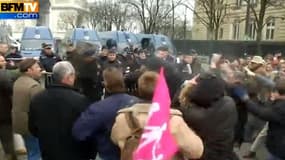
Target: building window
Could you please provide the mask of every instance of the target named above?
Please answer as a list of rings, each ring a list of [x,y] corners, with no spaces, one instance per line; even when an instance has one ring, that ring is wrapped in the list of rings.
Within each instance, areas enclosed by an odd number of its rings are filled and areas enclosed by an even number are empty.
[[[256,5],[257,4],[257,0],[250,0],[250,4],[252,5]]]
[[[233,24],[233,37],[231,37],[235,40],[238,40],[239,38],[239,29],[240,31],[239,25],[240,27],[239,22],[238,24],[237,22]]]
[[[219,39],[223,39],[223,32],[224,32],[222,27],[221,29],[220,27],[219,35]]]
[[[253,21],[252,20],[249,24],[249,38],[253,40],[254,38],[255,40],[256,35],[256,31],[255,22]]]
[[[242,3],[243,0],[236,0],[236,5],[237,7],[241,7]]]
[[[275,24],[275,20],[273,19],[271,19],[267,22],[266,27],[266,40],[273,40],[274,38]]]

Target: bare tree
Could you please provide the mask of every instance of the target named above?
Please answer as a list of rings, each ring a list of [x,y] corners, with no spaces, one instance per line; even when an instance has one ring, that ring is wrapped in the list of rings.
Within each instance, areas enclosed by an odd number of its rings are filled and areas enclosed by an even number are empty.
[[[2,20],[0,22],[0,41],[6,42],[9,43],[9,41],[10,41],[8,37],[11,35],[12,35],[12,27],[6,22],[8,21]]]
[[[86,13],[82,11],[71,11],[69,12],[64,12],[60,13],[60,20],[64,25],[68,25],[62,29],[74,28],[78,28],[82,26]]]
[[[106,0],[104,1],[98,1],[93,3],[90,7],[90,13],[88,16],[89,21],[93,29],[97,28],[96,27],[100,28],[105,31],[112,30],[112,27],[115,26],[117,30],[123,29],[127,19],[131,16],[129,16],[130,10],[119,1],[114,1]]]
[[[143,29],[145,33],[153,33],[158,31],[158,27],[160,22],[164,19],[170,15],[174,8],[178,7],[182,2],[182,0],[177,0],[172,6],[168,1],[160,0],[125,0],[122,2],[129,4],[134,8],[137,13],[141,23],[142,23]]]
[[[183,5],[189,9],[193,11],[194,14],[197,18],[207,29],[207,39],[213,40],[217,40],[218,39],[219,31],[221,26],[224,22],[224,20],[227,14],[228,5],[226,0],[196,0],[196,6],[195,8],[192,6],[188,4],[184,3]]]
[[[256,4],[258,3],[252,3],[255,1],[251,0],[244,0],[247,4],[250,10],[250,13],[247,14],[249,14],[252,13],[254,18],[256,31],[256,35],[257,49],[258,54],[262,54],[262,50],[260,42],[261,42],[262,38],[262,31],[264,27],[270,19],[265,19],[265,16],[267,11],[269,7],[284,7],[285,3],[284,0],[262,0],[256,1],[260,3]],[[274,18],[281,18],[283,17],[271,17]],[[246,26],[247,28],[250,26]]]
[[[76,17],[77,17],[76,13],[72,12],[62,12],[62,14],[61,12],[59,16],[62,18],[60,18],[63,23],[68,26],[72,26],[71,27],[72,28],[76,28]],[[66,27],[68,28],[70,27],[68,27]]]

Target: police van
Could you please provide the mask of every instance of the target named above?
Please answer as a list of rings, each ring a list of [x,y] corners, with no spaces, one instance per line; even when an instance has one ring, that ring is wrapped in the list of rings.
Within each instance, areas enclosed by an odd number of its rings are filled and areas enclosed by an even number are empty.
[[[112,39],[116,41],[117,45],[118,54],[119,53],[123,54],[131,48],[131,46],[136,47],[138,41],[137,37],[133,34],[129,32],[117,31],[108,31],[104,32],[100,32],[98,33],[100,37],[102,45],[106,45],[106,41],[109,39]]]
[[[22,35],[21,42],[21,48],[20,52],[23,57],[28,58],[39,58],[42,50],[42,44],[44,43],[48,44],[52,44],[52,48],[53,52],[55,50],[54,48],[55,44],[53,36],[51,31],[48,27],[42,26],[37,26],[35,27],[25,27]]]

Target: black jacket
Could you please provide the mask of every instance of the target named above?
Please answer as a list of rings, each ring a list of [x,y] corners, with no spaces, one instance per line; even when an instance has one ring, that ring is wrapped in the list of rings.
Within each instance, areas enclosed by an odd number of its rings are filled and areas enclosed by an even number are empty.
[[[254,114],[260,118],[269,122],[269,127],[267,135],[266,145],[270,153],[282,159],[285,159],[285,100],[277,100],[272,106],[266,107],[261,107],[254,102],[252,101],[247,101],[246,103],[247,110]]]
[[[89,160],[90,156],[89,151],[87,148],[88,146],[82,143],[77,142],[72,136],[72,128],[73,124],[80,115],[80,113],[88,107],[88,104],[86,98],[76,92],[72,88],[65,86],[58,85],[56,86],[52,86],[46,90],[40,93],[33,98],[30,106],[29,119],[29,128],[31,132],[34,136],[38,137],[42,155],[43,160]]]
[[[237,113],[234,101],[229,97],[224,97],[214,102],[213,102],[211,106],[207,108],[198,106],[193,104],[190,107],[180,108],[183,114],[184,119],[188,125],[190,127],[200,136],[203,141],[204,145],[204,152],[201,160],[233,160],[237,158],[233,151],[234,139],[234,133],[235,125],[237,122]]]
[[[11,118],[12,100],[12,92],[13,84],[11,79],[7,71],[5,70],[1,70],[0,68],[0,125],[3,124],[11,124],[12,118]]]
[[[103,93],[103,87],[102,83],[103,79],[101,69],[102,69],[101,66],[97,60],[94,60],[90,62],[85,62],[83,61],[79,66],[79,73],[77,81],[78,86],[82,92],[90,101],[90,103],[100,100]]]

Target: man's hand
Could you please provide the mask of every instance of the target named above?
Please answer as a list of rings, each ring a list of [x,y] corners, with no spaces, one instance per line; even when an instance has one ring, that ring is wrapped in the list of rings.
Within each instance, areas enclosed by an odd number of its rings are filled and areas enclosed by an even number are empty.
[[[241,86],[236,86],[238,87],[233,88],[233,94],[237,97],[243,102],[247,101],[248,99],[249,101],[249,97],[247,92],[246,89]]]
[[[211,60],[211,65],[210,63],[211,67],[212,68],[217,68],[217,64],[220,60],[222,56],[221,54],[214,53]]]
[[[251,76],[255,76],[257,75],[248,68],[249,67],[244,67],[244,71],[245,70],[247,75]]]

